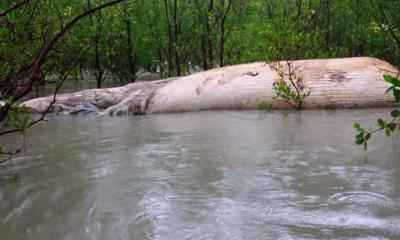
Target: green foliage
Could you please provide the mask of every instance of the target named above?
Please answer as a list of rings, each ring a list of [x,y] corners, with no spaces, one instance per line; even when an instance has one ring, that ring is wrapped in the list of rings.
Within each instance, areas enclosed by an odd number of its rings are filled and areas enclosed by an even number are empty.
[[[280,78],[273,83],[273,88],[276,94],[276,99],[282,100],[289,104],[292,107],[298,110],[302,110],[304,101],[312,92],[308,91],[304,92],[305,87],[302,80],[302,77],[297,74],[293,65],[292,62],[287,61],[286,65],[278,62],[270,64],[270,67],[277,72]]]
[[[84,74],[80,76],[81,71],[97,75],[99,71],[104,71],[104,75],[119,80],[121,84],[130,81],[133,74],[141,70],[155,71],[163,76],[176,75],[178,65],[184,75],[198,68],[208,69],[218,66],[222,44],[225,53],[222,57],[226,65],[256,61],[270,61],[361,56],[366,55],[385,59],[400,67],[400,52],[395,39],[399,39],[400,21],[396,14],[400,11],[400,4],[392,4],[388,1],[378,0],[369,1],[363,0],[358,1],[350,0],[336,1],[317,0],[313,1],[297,0],[255,0],[251,1],[239,0],[232,1],[232,7],[224,19],[225,32],[221,34],[221,22],[229,1],[201,0],[185,1],[126,0],[122,5],[100,11],[78,23],[50,55],[43,74],[49,76],[54,75],[66,68],[66,64],[78,60],[74,73],[83,78],[88,78]],[[33,0],[0,20],[0,76],[6,76],[16,72],[19,66],[30,62],[32,58],[60,27],[64,23],[87,8],[105,2],[100,0],[74,0],[44,1]],[[0,1],[0,9],[9,9],[17,1]],[[173,10],[176,2],[176,17]],[[172,37],[168,27],[172,27]],[[130,51],[133,58],[128,57]]]
[[[371,133],[366,131],[365,129],[361,127],[360,123],[356,122],[353,127],[357,130],[355,143],[358,145],[362,145],[364,146],[364,150],[367,150],[368,142],[370,139],[372,134]]]
[[[26,114],[26,107],[20,104],[21,103],[15,102],[11,99],[13,98],[9,98],[5,103],[9,104],[10,108],[7,113],[7,114],[6,118],[0,123],[2,124],[0,129],[4,130],[10,127],[14,127],[20,134],[24,134],[25,130],[28,128],[31,123],[31,116]],[[5,106],[1,106],[0,109],[4,107]]]
[[[302,93],[298,93],[294,90],[292,86],[285,81],[281,79],[280,79],[274,83],[274,89],[276,93],[276,97],[277,99],[281,99],[287,102],[293,107],[299,110],[301,110],[303,106],[303,103],[306,97],[307,97],[312,93],[310,92]]]
[[[261,102],[257,105],[259,109],[267,111],[271,111],[273,109],[273,105],[270,103],[266,101],[263,101]]]
[[[26,113],[25,107],[22,106],[18,104],[13,104],[11,108],[12,109],[7,112],[7,116],[4,121],[3,126],[5,128],[9,128],[7,127],[12,126],[16,129],[17,129],[20,134],[24,134],[26,129],[28,128],[31,122],[31,116],[29,115],[24,115],[22,114]]]
[[[21,136],[22,141],[24,142],[26,130],[29,128],[32,122],[32,119],[30,115],[26,114],[26,110],[24,106],[23,106],[17,102],[13,102],[11,98],[4,102],[10,104],[10,107],[5,118],[1,123],[0,130],[1,133],[4,133],[8,131],[13,132],[18,132]],[[0,144],[0,154],[4,155],[8,155],[10,159],[14,155],[20,152],[20,149],[13,151],[9,150],[7,146]],[[0,163],[4,162],[8,159],[0,159]],[[0,111],[4,106],[3,104],[0,108]],[[14,145],[10,147],[15,147]]]
[[[374,133],[381,131],[385,133],[386,137],[391,137],[397,129],[398,132],[400,129],[400,109],[396,108],[391,110],[390,114],[392,118],[391,120],[385,120],[380,117],[377,121],[377,129],[372,129],[371,127],[367,130],[361,126],[361,124],[357,122],[353,126],[356,131],[355,142],[358,145],[363,145],[365,150],[367,150],[368,142],[371,138]],[[394,100],[396,104],[400,103],[400,79],[387,75],[384,76],[385,81],[392,85],[390,87],[386,92],[389,93],[389,92],[393,93]]]
[[[384,78],[385,81],[392,85],[391,87],[387,89],[386,93],[390,93],[392,92],[396,102],[400,102],[400,80],[397,78],[393,77],[389,75],[385,75]]]

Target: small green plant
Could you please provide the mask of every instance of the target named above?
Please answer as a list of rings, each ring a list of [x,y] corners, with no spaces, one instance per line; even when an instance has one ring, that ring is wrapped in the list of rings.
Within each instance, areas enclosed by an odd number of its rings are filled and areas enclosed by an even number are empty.
[[[363,145],[365,150],[367,150],[368,142],[371,138],[374,133],[378,132],[383,131],[387,137],[392,136],[396,129],[400,129],[400,109],[396,107],[390,111],[391,119],[389,120],[385,120],[380,117],[377,121],[377,126],[376,130],[371,127],[367,130],[363,127],[359,124],[361,123],[355,122],[353,127],[356,131],[355,142],[358,145]],[[384,80],[390,84],[391,84],[391,87],[387,89],[386,93],[393,93],[395,103],[400,103],[400,79],[397,77],[393,77],[388,75],[384,75]]]
[[[303,109],[303,105],[304,101],[311,93],[310,91],[304,91],[305,88],[302,77],[296,72],[291,61],[286,61],[286,65],[280,62],[271,63],[270,67],[278,73],[279,79],[274,82],[273,86],[274,92],[275,90],[276,95],[275,99],[279,99],[284,101],[292,107],[298,110]]]
[[[2,128],[8,129],[12,125],[20,134],[24,134],[25,131],[29,126],[31,122],[31,117],[28,115],[23,115],[27,112],[26,111],[25,107],[18,103],[12,103],[12,101],[9,101],[10,106],[11,104],[11,108],[7,113],[7,115],[2,126]]]
[[[28,128],[31,123],[31,119],[30,115],[25,114],[27,113],[25,106],[22,105],[18,102],[14,102],[12,98],[9,98],[3,102],[2,106],[0,106],[0,109],[7,106],[7,105],[10,106],[6,116],[4,120],[1,123],[0,130],[4,130],[10,128],[10,126],[14,127],[16,129],[12,130],[20,133],[20,134],[24,134],[25,130]],[[3,135],[4,132],[0,132],[0,135]],[[2,95],[0,92],[0,99]]]
[[[258,108],[263,110],[270,111],[273,109],[273,105],[270,103],[266,101],[263,101],[258,104]]]
[[[9,148],[3,145],[0,145],[0,154],[9,156],[5,159],[0,159],[0,163],[5,162],[10,159],[15,155],[21,152],[21,150],[25,145],[25,131],[31,126],[32,122],[31,116],[26,114],[26,108],[19,103],[13,101],[11,98],[6,100],[0,108],[5,107],[5,104],[8,104],[10,107],[5,118],[1,123],[0,130],[0,136],[10,133],[15,132],[19,133],[21,137],[21,141],[23,142],[23,146],[18,149],[13,151],[8,149]]]

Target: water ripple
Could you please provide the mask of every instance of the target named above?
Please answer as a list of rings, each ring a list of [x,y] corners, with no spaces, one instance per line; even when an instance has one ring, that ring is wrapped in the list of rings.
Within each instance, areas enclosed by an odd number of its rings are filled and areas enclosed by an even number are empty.
[[[390,204],[391,202],[388,197],[384,195],[372,192],[354,191],[350,192],[345,192],[337,193],[333,195],[328,198],[328,202],[334,204],[340,203],[351,204],[361,204],[359,205],[372,204],[383,205]]]

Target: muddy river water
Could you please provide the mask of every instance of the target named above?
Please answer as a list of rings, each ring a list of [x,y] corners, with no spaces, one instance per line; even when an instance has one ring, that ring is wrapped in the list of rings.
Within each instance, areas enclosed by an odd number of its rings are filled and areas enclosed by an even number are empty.
[[[315,111],[289,112],[229,111],[150,115],[142,117],[53,116],[49,123],[37,125],[28,132],[26,157],[17,157],[9,164],[0,168],[0,240],[29,239],[172,239],[400,239],[400,153],[398,140],[387,139],[380,134],[373,138],[367,153],[353,143],[353,122],[357,120],[371,125],[379,117],[387,115],[388,110],[382,109],[365,110]],[[7,141],[18,141],[11,136]]]

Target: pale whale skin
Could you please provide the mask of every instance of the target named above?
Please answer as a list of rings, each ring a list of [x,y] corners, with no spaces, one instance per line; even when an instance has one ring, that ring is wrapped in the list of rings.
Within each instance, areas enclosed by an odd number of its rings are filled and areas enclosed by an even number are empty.
[[[210,70],[186,76],[148,82],[138,82],[115,88],[86,90],[81,92],[58,95],[50,111],[61,113],[93,113],[118,115],[129,114],[140,114],[211,110],[257,109],[260,102],[265,101],[271,103],[274,109],[286,109],[291,107],[282,100],[275,99],[276,95],[272,85],[279,77],[277,71],[264,62],[253,63],[229,66]],[[305,87],[304,92],[310,91],[311,95],[304,100],[304,109],[347,108],[382,107],[392,105],[393,97],[385,92],[389,86],[383,79],[384,74],[395,75],[399,71],[388,63],[378,59],[365,57],[358,58],[326,59],[293,61],[292,66],[296,70],[296,74],[302,78]],[[23,103],[31,113],[44,113],[52,100],[52,96],[30,100]]]

